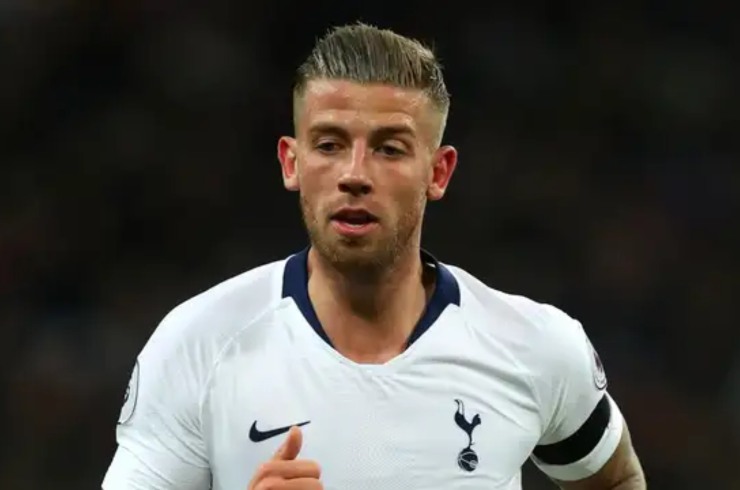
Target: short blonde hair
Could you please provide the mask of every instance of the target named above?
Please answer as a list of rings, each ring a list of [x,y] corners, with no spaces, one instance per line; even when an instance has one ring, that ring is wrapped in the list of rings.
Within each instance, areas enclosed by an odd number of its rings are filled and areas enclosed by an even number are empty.
[[[433,104],[442,114],[445,119],[449,110],[450,98],[443,76],[442,67],[432,50],[417,40],[406,37],[387,29],[382,29],[362,23],[358,23],[333,28],[323,37],[318,40],[309,56],[298,68],[293,92],[295,100],[303,97],[308,82],[319,79],[342,80],[368,84],[373,83],[387,84],[403,88],[417,89],[425,92]]]

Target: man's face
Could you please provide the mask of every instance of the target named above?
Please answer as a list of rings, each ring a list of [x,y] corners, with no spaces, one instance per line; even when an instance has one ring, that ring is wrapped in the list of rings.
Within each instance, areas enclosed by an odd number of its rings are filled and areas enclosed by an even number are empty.
[[[313,247],[334,266],[345,269],[377,269],[390,266],[410,248],[419,245],[422,220],[427,200],[441,199],[456,163],[456,151],[450,147],[438,148],[437,141],[442,119],[423,92],[384,85],[365,85],[335,80],[310,81],[302,99],[296,106],[296,138],[281,138],[278,150],[286,188],[299,191],[302,212]]]

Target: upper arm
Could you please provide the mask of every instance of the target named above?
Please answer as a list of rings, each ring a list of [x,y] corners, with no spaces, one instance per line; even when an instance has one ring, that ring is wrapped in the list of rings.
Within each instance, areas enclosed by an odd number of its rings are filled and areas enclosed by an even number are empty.
[[[553,315],[554,324],[550,330],[550,340],[542,367],[536,382],[540,399],[544,429],[532,456],[533,462],[552,479],[560,481],[576,481],[592,476],[603,468],[615,452],[620,443],[624,429],[623,417],[617,405],[606,391],[606,377],[600,360],[580,324],[561,313]]]
[[[205,445],[200,428],[200,397],[203,375],[197,346],[185,341],[168,323],[177,319],[165,319],[140,354],[133,372],[116,431],[118,448],[102,485],[105,490],[204,490],[209,488],[210,474]]]

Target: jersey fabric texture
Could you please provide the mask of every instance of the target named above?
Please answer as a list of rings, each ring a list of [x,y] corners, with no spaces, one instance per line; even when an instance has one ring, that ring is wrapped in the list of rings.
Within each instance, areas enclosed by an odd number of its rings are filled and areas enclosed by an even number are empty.
[[[425,252],[421,255],[427,267],[435,268],[437,286],[403,353],[383,365],[358,364],[337,353],[319,322],[308,296],[307,249],[285,260],[261,266],[222,283],[180,305],[165,317],[137,358],[117,428],[118,448],[103,482],[104,490],[244,490],[260,464],[270,458],[284,440],[288,426],[301,424],[305,440],[299,457],[317,460],[322,469],[322,481],[327,490],[521,489],[521,467],[529,458],[548,475],[559,480],[577,480],[597,472],[613,454],[623,431],[623,418],[607,391],[603,366],[580,324],[557,308],[494,290],[460,268],[442,264]]]

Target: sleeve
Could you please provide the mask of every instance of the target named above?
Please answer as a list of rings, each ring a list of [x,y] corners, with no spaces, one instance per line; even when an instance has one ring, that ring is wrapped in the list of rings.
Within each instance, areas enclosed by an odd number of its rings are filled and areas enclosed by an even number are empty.
[[[600,470],[613,454],[621,438],[624,424],[619,408],[607,392],[607,381],[603,365],[596,351],[578,322],[567,317],[564,322],[558,321],[552,333],[558,337],[551,340],[548,351],[543,357],[549,361],[544,368],[544,375],[540,376],[539,390],[544,430],[532,456],[533,462],[545,473],[552,478],[563,481],[579,480],[592,475]]]
[[[197,342],[187,341],[188,335],[182,335],[179,315],[171,315],[162,322],[137,358],[125,396],[116,432],[118,447],[102,484],[103,490],[205,490],[210,488],[210,474],[205,445],[200,428],[200,396],[203,377],[202,356],[198,354]]]

